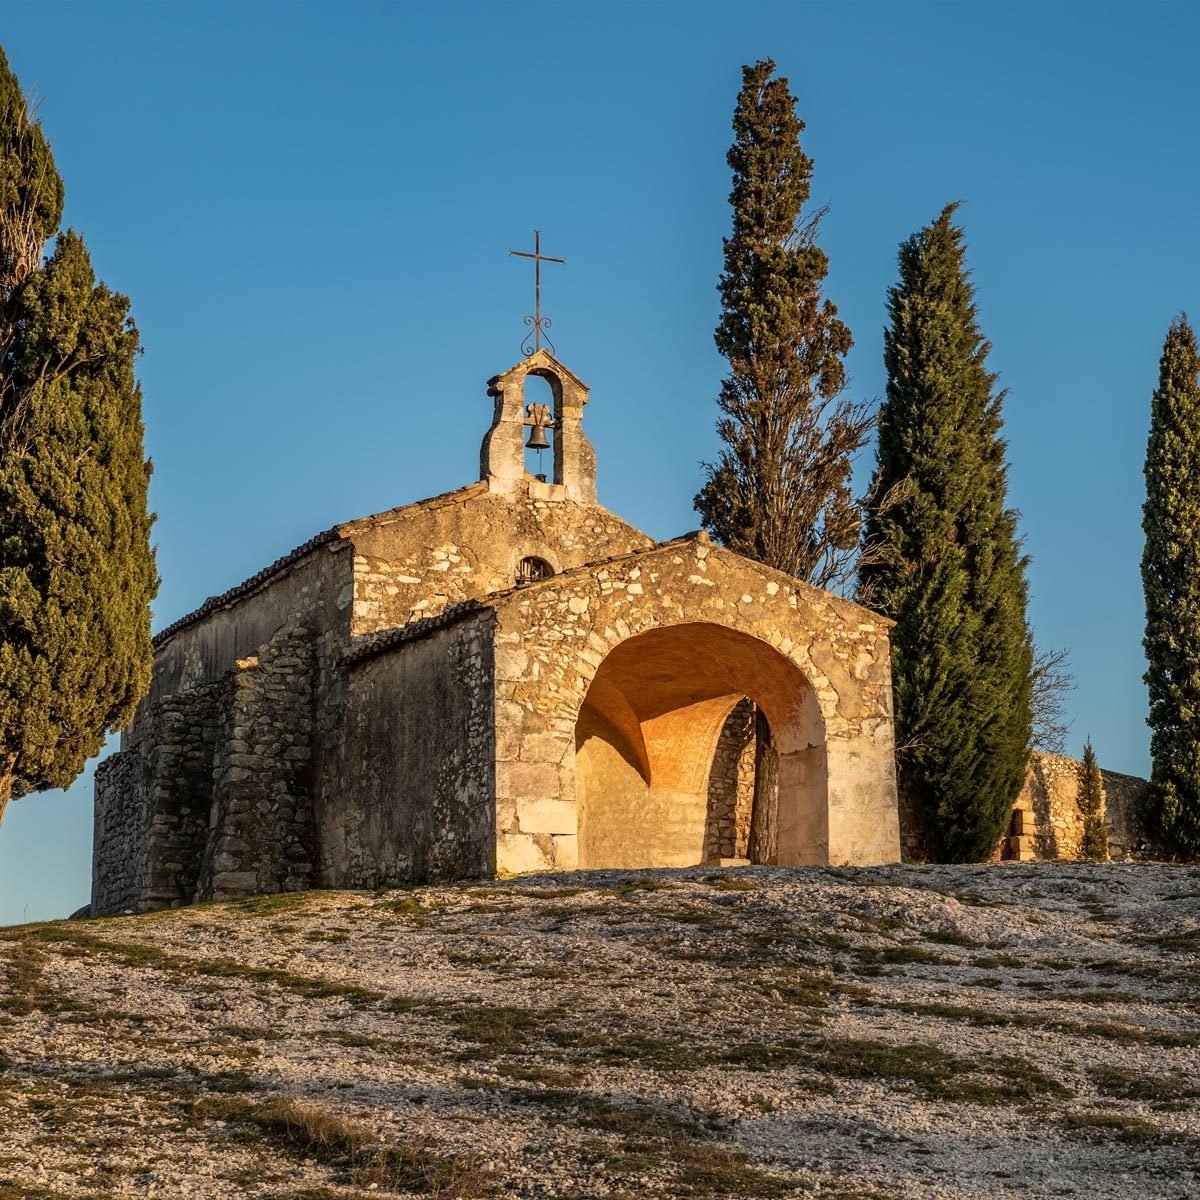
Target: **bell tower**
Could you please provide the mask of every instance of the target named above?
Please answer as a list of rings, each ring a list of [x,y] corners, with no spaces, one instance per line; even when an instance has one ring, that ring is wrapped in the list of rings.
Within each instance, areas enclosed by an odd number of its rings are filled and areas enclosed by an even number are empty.
[[[481,448],[481,479],[487,482],[490,491],[511,497],[525,490],[546,500],[567,500],[590,505],[596,504],[595,453],[582,428],[583,408],[590,396],[584,383],[543,348],[488,381],[488,395],[494,398],[495,407],[492,425],[485,436]],[[527,428],[533,437],[549,435],[553,450],[553,478],[543,483],[525,471],[524,458]],[[539,405],[525,402],[525,379],[532,374],[548,382],[553,398],[552,421]]]

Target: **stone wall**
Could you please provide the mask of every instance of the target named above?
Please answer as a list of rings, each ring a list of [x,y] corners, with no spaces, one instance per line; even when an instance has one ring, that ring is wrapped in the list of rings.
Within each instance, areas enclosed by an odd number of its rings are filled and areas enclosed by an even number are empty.
[[[224,680],[164,699],[144,716],[144,736],[131,747],[108,757],[97,769],[94,815],[92,911],[97,914],[189,903],[195,898],[196,884],[207,837],[212,788],[213,758],[222,722],[222,703],[227,690]]]
[[[484,610],[436,627],[402,631],[349,664],[344,741],[339,749],[342,789],[326,794],[320,811],[321,883],[331,887],[369,887],[487,875],[492,871],[495,830],[494,775],[492,612]]]
[[[503,870],[568,869],[578,856],[575,763],[577,720],[601,665],[638,634],[692,625],[709,653],[682,659],[716,677],[725,671],[729,699],[719,718],[723,721],[739,698],[755,691],[780,739],[780,789],[807,794],[809,808],[780,819],[780,861],[893,862],[899,855],[892,738],[888,622],[867,610],[736,556],[697,537],[682,540],[523,588],[489,601],[497,610],[496,663],[498,862]],[[723,701],[719,682],[694,711],[681,699],[677,707],[681,736],[695,733],[691,710],[706,722]],[[676,746],[663,725],[642,725],[648,745]],[[666,790],[705,788],[707,776],[684,787],[687,763],[680,763]],[[658,678],[671,687],[672,674],[658,670],[644,681],[650,689]],[[746,660],[751,651],[767,657],[752,667]],[[715,736],[703,769],[710,765]]]
[[[994,859],[1078,859],[1082,838],[1083,819],[1078,807],[1080,760],[1035,750],[1031,755],[1022,790],[1015,801],[1012,819],[996,847]],[[1118,860],[1139,856],[1138,844],[1148,839],[1140,824],[1139,813],[1148,785],[1144,779],[1102,769],[1102,789],[1105,799],[1105,817],[1111,859]],[[924,860],[928,850],[921,844],[913,811],[902,796],[900,810],[902,850],[907,859]]]
[[[327,659],[350,641],[350,614],[354,597],[352,544],[333,531],[320,536],[230,592],[211,600],[155,637],[155,655],[151,688],[122,737],[122,749],[141,739],[145,722],[153,716],[161,700],[223,679],[239,660],[250,658],[283,630],[300,627],[329,634],[333,641],[321,650]]]
[[[528,482],[521,491],[507,499],[488,493],[484,484],[342,527],[354,546],[353,634],[363,635],[401,626],[412,620],[433,616],[448,606],[510,588],[515,584],[518,565],[523,558],[536,557],[548,562],[556,574],[598,559],[652,547],[652,540],[600,507],[539,498],[539,486]]]
[[[315,858],[311,777],[314,641],[304,628],[282,632],[215,682],[163,697],[140,713],[138,739],[100,765],[96,786],[92,910],[95,915],[183,904],[211,898],[301,888],[312,884]]]
[[[1083,832],[1083,818],[1078,806],[1081,763],[1072,758],[1035,751],[1031,756],[1023,788],[1016,803],[1012,822],[999,848],[998,857],[1022,859],[1074,859],[1079,858]],[[1144,779],[1101,770],[1105,823],[1108,834],[1110,859],[1118,860],[1137,855],[1139,842],[1144,838],[1138,814],[1148,786]]]
[[[254,656],[238,661],[226,681],[222,735],[211,762],[209,790],[211,802],[204,853],[194,899],[215,899],[307,888],[314,883],[316,854],[312,783],[313,681],[314,657],[312,632],[302,627],[277,635]]]
[[[95,773],[95,791],[91,909],[93,915],[138,911],[142,906],[149,826],[148,793],[141,787],[141,762],[138,755],[114,753],[97,765]]]

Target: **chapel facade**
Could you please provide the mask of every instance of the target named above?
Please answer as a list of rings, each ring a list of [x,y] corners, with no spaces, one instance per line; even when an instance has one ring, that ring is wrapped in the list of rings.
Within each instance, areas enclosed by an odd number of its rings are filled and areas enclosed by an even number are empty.
[[[482,445],[480,480],[455,492],[334,527],[157,635],[152,684],[115,753],[97,767],[92,915],[310,887],[372,887],[526,872],[747,862],[753,788],[755,705],[769,721],[777,782],[770,837],[758,858],[782,864],[876,864],[900,860],[887,618],[712,544],[702,532],[658,544],[596,503],[595,455],[581,427],[587,387],[548,352],[542,349],[488,382],[495,413]],[[534,477],[524,466],[529,431],[553,448],[553,477]],[[553,406],[527,405],[524,383],[533,375],[549,383]]]

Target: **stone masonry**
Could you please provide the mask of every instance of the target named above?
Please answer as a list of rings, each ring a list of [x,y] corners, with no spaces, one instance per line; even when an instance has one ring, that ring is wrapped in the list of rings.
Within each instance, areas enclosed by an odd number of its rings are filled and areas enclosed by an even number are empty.
[[[887,620],[710,544],[702,534],[658,544],[596,503],[594,454],[582,429],[586,385],[543,350],[488,382],[493,419],[482,444],[480,481],[439,497],[336,526],[159,633],[151,688],[114,754],[97,770],[92,910],[97,914],[315,886],[364,887],[579,866],[680,865],[745,859],[753,791],[753,705],[763,710],[779,750],[778,862],[895,862],[900,851],[893,759]],[[533,478],[524,468],[527,377],[544,378],[553,394],[553,478]]]

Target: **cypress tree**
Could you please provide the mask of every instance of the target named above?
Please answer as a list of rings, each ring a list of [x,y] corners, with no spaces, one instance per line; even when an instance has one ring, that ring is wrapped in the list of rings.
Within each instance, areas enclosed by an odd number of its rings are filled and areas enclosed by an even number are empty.
[[[43,248],[62,218],[63,189],[48,145],[0,51],[0,819],[10,797],[70,784],[103,743],[107,731],[124,726],[148,685],[151,654],[148,605],[158,588],[146,504],[150,467],[143,454],[140,392],[132,369],[139,342],[126,299],[96,281],[83,240],[71,230],[59,235],[50,258],[42,260]]]
[[[935,221],[900,245],[899,282],[888,294],[889,327],[885,332],[886,398],[880,412],[877,468],[869,497],[865,536],[875,551],[860,573],[875,605],[897,622],[892,632],[893,676],[900,784],[930,853],[945,861],[982,860],[992,853],[1022,785],[1030,748],[1032,647],[1026,621],[1026,586],[1014,512],[1006,506],[1006,467],[999,392],[985,362],[991,346],[980,331],[961,229],[952,220],[957,205],[949,205]]]
[[[1184,313],[1170,325],[1161,358],[1158,388],[1152,398],[1150,430],[1145,469],[1147,495],[1143,511],[1144,546],[1142,572],[1147,614],[1144,647],[1149,666],[1144,678],[1149,688],[1152,768],[1148,804],[1150,823],[1165,849],[1177,858],[1200,858],[1200,519],[1200,361],[1196,339]]]
[[[772,78],[776,64],[766,59],[745,67],[733,119],[735,139],[726,159],[733,173],[731,236],[724,241],[724,270],[719,283],[722,310],[714,341],[730,367],[719,393],[721,452],[718,464],[706,466],[707,480],[694,502],[705,527],[725,546],[822,587],[835,586],[853,574],[862,509],[850,490],[851,456],[864,445],[872,422],[866,406],[848,400],[844,358],[852,345],[852,335],[823,291],[829,260],[815,242],[824,208],[805,215],[813,164],[798,142],[805,123],[799,120],[786,77]]]
[[[1080,772],[1077,806],[1083,818],[1083,827],[1080,852],[1084,859],[1105,861],[1109,855],[1107,832],[1103,812],[1102,776],[1089,738],[1085,746]]]

